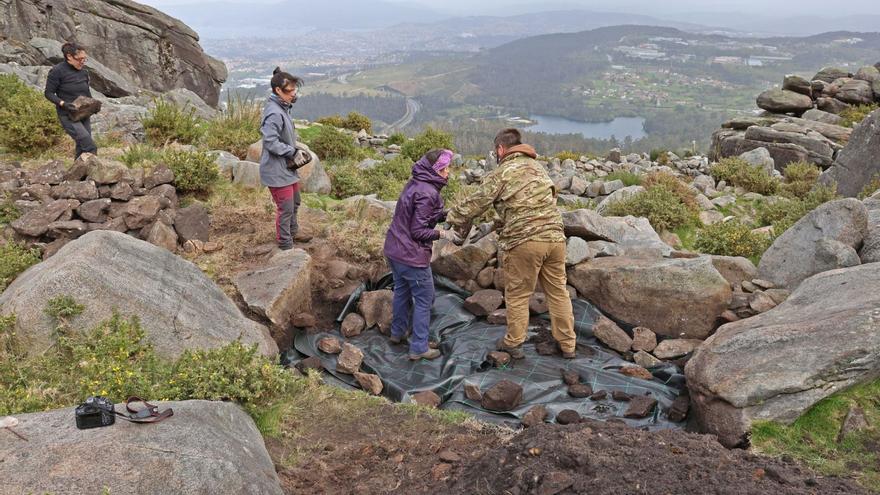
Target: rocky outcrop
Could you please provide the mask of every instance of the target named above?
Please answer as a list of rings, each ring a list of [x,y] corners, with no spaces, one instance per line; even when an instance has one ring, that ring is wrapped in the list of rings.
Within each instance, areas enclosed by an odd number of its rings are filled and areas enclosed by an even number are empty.
[[[31,39],[40,38],[61,42],[74,39],[85,46],[92,61],[102,64],[109,71],[95,70],[100,80],[95,82],[112,95],[123,96],[133,90],[123,82],[151,91],[164,92],[177,88],[186,88],[197,94],[212,107],[218,104],[221,83],[225,81],[227,72],[223,63],[205,54],[198,42],[198,35],[183,23],[153,8],[127,0],[89,0],[78,2],[55,2],[47,5],[33,0],[0,3],[0,34],[4,39],[17,41],[26,59],[35,61],[40,65],[51,65],[51,61],[47,56],[54,47],[38,40],[35,44],[48,50],[45,54],[31,45]]]
[[[189,493],[196,494],[253,493],[281,495],[283,492],[261,435],[252,419],[242,408],[231,402],[188,401],[155,403],[162,409],[173,408],[174,416],[157,425],[140,425],[118,420],[113,426],[82,431],[75,427],[73,408],[18,415],[16,429],[27,441],[21,440],[10,434],[0,444],[0,477],[5,488],[0,489],[4,493],[94,493],[103,489],[110,493]],[[124,412],[124,405],[116,405],[117,411]]]
[[[704,339],[716,328],[716,320],[727,308],[731,299],[731,290],[729,282],[723,278],[713,266],[710,258],[645,260],[622,257],[595,258],[569,269],[568,281],[584,297],[613,319],[635,326],[646,326],[659,335],[676,338]]]
[[[301,313],[311,313],[311,257],[300,248],[277,252],[267,263],[253,270],[246,271],[235,276],[233,282],[249,309],[269,321],[274,327],[285,328],[290,324],[292,318]]]
[[[836,183],[838,193],[850,197],[856,196],[875,178],[880,174],[880,110],[876,110],[857,126],[848,143],[839,154],[833,165],[821,175],[820,181],[827,184]]]
[[[621,255],[633,257],[656,258],[671,254],[672,248],[662,241],[647,219],[629,216],[625,217],[604,217],[595,211],[586,208],[562,213],[565,235],[579,237],[587,241],[603,241],[611,243],[620,248]]]
[[[109,318],[117,311],[122,315],[138,317],[149,341],[161,357],[178,357],[184,350],[217,348],[239,339],[247,345],[257,344],[260,353],[269,356],[277,355],[278,349],[265,327],[244,317],[232,301],[195,265],[165,250],[121,233],[108,231],[95,231],[67,244],[54,256],[22,273],[0,296],[0,314],[17,314],[16,331],[27,343],[28,353],[41,353],[52,344],[55,332],[54,323],[44,312],[48,301],[58,296],[69,296],[85,306],[85,311],[72,322],[78,328],[90,328]]]
[[[752,421],[771,420],[790,423],[818,401],[842,389],[880,376],[880,321],[877,314],[880,296],[876,288],[880,275],[880,264],[875,263],[820,273],[804,281],[785,302],[763,314],[723,326],[698,349],[685,368],[698,423],[704,431],[714,434],[727,446],[744,444]]]
[[[867,233],[868,216],[866,208],[860,201],[850,198],[826,203],[806,215],[776,239],[768,250],[763,254],[758,267],[758,277],[773,282],[780,288],[793,289],[805,279],[820,272],[848,266],[859,263],[857,252]]]

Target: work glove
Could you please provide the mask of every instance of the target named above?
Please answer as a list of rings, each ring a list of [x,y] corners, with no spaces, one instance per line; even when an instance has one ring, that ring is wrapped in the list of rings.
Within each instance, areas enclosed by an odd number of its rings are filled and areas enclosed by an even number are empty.
[[[483,223],[475,227],[474,231],[468,239],[469,243],[475,243],[490,234],[494,229],[494,224],[490,222],[486,223]]]
[[[310,153],[300,149],[296,149],[296,150],[292,157],[287,159],[287,168],[291,170],[296,170],[306,165],[311,161],[311,157]]]
[[[440,235],[440,239],[444,239],[449,241],[456,245],[463,245],[463,239],[458,233],[451,229],[446,230],[440,229],[438,231]]]

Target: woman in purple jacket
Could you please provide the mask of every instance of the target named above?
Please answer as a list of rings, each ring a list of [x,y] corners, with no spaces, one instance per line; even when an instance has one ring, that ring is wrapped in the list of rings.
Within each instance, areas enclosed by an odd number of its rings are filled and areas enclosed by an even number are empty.
[[[439,350],[429,348],[428,339],[430,316],[434,298],[433,276],[430,266],[433,241],[443,238],[455,241],[457,236],[452,230],[435,230],[437,224],[445,220],[444,203],[439,192],[446,184],[453,153],[448,150],[431,150],[414,164],[410,181],[405,186],[397,203],[394,216],[385,239],[384,253],[392,270],[394,282],[393,317],[391,332],[391,342],[397,344],[402,343],[410,326],[412,331],[409,346],[409,360],[432,359],[440,356]]]

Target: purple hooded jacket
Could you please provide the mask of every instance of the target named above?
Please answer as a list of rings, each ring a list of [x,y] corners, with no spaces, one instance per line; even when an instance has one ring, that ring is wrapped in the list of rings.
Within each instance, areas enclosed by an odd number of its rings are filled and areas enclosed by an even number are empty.
[[[424,157],[414,164],[410,181],[405,186],[397,203],[394,215],[384,243],[384,255],[393,260],[412,267],[429,268],[432,254],[432,243],[439,238],[439,233],[433,228],[444,219],[444,203],[439,192],[447,183],[447,179],[441,177],[433,169],[430,163]]]

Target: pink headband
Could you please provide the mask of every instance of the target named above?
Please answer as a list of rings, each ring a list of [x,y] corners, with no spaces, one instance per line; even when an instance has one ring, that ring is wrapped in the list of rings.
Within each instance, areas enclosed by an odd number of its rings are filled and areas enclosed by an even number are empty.
[[[437,172],[441,171],[449,166],[451,162],[453,157],[453,153],[448,150],[443,150],[440,155],[436,161],[432,166],[433,170]]]

